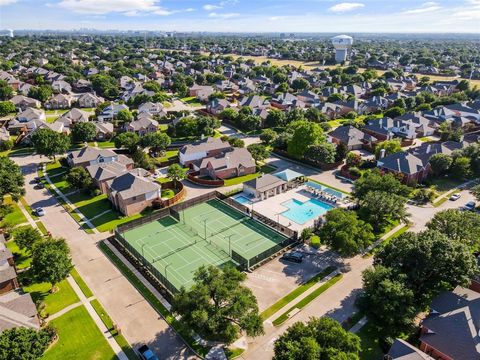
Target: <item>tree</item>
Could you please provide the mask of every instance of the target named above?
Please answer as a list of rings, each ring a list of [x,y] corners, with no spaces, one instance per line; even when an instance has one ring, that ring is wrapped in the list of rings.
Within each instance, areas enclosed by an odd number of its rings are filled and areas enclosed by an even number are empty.
[[[480,185],[475,185],[477,186],[474,186],[471,190],[472,193],[479,202],[480,200]]]
[[[262,142],[267,145],[269,145],[273,143],[276,139],[278,136],[277,132],[271,129],[264,129],[260,135],[259,137]]]
[[[317,145],[312,145],[308,147],[305,154],[305,158],[309,160],[324,164],[330,164],[335,162],[336,156],[336,147],[332,144],[327,142]]]
[[[64,238],[59,238],[55,239],[51,238],[47,240],[39,243],[34,248],[32,254],[31,270],[37,280],[41,282],[49,282],[52,286],[51,290],[53,293],[56,289],[55,285],[66,278],[73,266],[71,260],[68,246]]]
[[[174,181],[175,183],[180,181],[184,179],[186,176],[187,169],[182,168],[179,164],[173,164],[168,167],[167,172],[167,177]]]
[[[374,264],[390,268],[394,274],[406,274],[405,282],[415,295],[415,303],[421,308],[429,304],[432,298],[442,291],[450,290],[457,286],[466,286],[478,271],[476,259],[467,245],[459,241],[453,241],[447,235],[434,230],[428,230],[418,233],[406,232],[387,244],[375,255]]]
[[[292,89],[297,90],[295,91],[306,89],[309,87],[309,83],[306,79],[302,78],[298,78],[294,80],[293,80],[291,85]]]
[[[139,136],[135,133],[131,132],[125,132],[118,135],[114,138],[114,143],[116,148],[125,148],[129,150],[131,154],[132,153],[136,150],[140,140]]]
[[[141,143],[143,147],[150,147],[151,150],[156,153],[166,150],[169,144],[170,146],[171,140],[170,138],[167,134],[158,132],[153,132],[155,133],[149,133],[142,137],[141,139]]]
[[[240,331],[244,331],[249,336],[253,337],[263,334],[263,327],[262,320],[258,312],[258,305],[255,297],[250,289],[241,284],[246,278],[245,274],[232,267],[228,266],[222,270],[215,266],[202,266],[195,273],[193,286],[188,290],[182,287],[174,297],[172,305],[172,312],[181,316],[183,321],[187,326],[207,340],[220,341],[229,344],[237,339]]]
[[[357,214],[353,211],[346,210],[341,208],[336,208],[331,210],[325,215],[326,223],[320,230],[320,237],[324,243],[328,245],[343,256],[351,256],[356,254],[367,247],[374,239],[371,225],[366,223],[358,218]]]
[[[392,174],[386,174],[382,175],[378,169],[374,169],[374,170],[366,172],[364,174],[361,178],[355,181],[354,186],[354,196],[359,199],[363,199],[369,191],[382,191],[387,193],[394,194],[406,197],[410,194],[411,190],[408,186],[404,185]]]
[[[49,85],[41,85],[38,87],[31,87],[28,94],[29,97],[39,100],[39,101],[44,102],[48,100],[52,95],[53,94],[53,90],[51,86]]]
[[[71,133],[73,141],[76,142],[89,142],[94,140],[96,136],[96,127],[94,123],[90,122],[78,122],[73,125]]]
[[[42,236],[38,230],[29,225],[25,225],[27,226],[23,226],[15,228],[13,232],[13,236],[17,245],[18,245],[20,249],[27,249],[30,253],[33,249],[34,245],[42,239]]]
[[[132,159],[134,162],[134,166],[137,168],[142,168],[148,170],[152,170],[156,167],[155,166],[153,159],[146,153],[142,150],[142,149],[138,148],[133,151],[132,155]]]
[[[268,114],[265,120],[265,125],[269,127],[277,127],[284,126],[286,123],[286,117],[284,112],[280,110],[276,109],[272,109]]]
[[[303,120],[299,120],[289,124],[288,128],[293,131],[292,139],[288,142],[287,149],[288,153],[292,156],[299,159],[303,157],[305,153],[309,146],[314,145],[318,145],[324,140],[323,131],[319,124],[310,122]]]
[[[364,311],[370,321],[384,337],[395,337],[402,333],[407,332],[412,328],[414,319],[419,310],[415,302],[415,293],[407,286],[405,274],[395,275],[391,269],[379,265],[372,268],[366,269],[363,273],[363,293],[359,298],[357,302],[360,309]]]
[[[10,99],[13,95],[13,88],[10,86],[9,86],[7,82],[3,80],[0,80],[0,100],[4,101]]]
[[[245,146],[245,141],[237,137],[228,137],[227,140],[229,144],[233,147],[244,148]]]
[[[9,113],[13,113],[17,111],[16,110],[15,106],[12,102],[8,101],[0,101],[0,116],[5,116],[9,114]]]
[[[375,150],[375,155],[377,159],[380,158],[381,152],[383,150],[385,150],[385,155],[389,155],[402,151],[401,143],[400,140],[396,139],[391,139],[393,140],[386,140],[381,142],[376,145]]]
[[[471,165],[470,160],[468,157],[460,156],[461,157],[456,157],[453,161],[450,169],[450,173],[455,177],[459,179],[463,179],[467,177],[471,174],[471,169],[470,171]]]
[[[38,331],[31,328],[23,327],[16,327],[4,330],[0,335],[0,359],[19,360],[35,360],[41,358],[43,354],[55,336],[55,332],[52,328],[48,327],[38,330]]]
[[[366,195],[359,200],[360,209],[359,211],[363,219],[369,222],[377,230],[381,229],[391,221],[400,220],[406,222],[408,217],[405,206],[407,199],[400,195],[383,191],[369,191]]]
[[[305,118],[310,121],[320,123],[326,122],[329,118],[324,114],[317,108],[313,107],[309,107],[305,112]]]
[[[401,116],[405,114],[405,109],[404,109],[400,107],[393,107],[385,111],[384,115],[385,117],[394,118]]]
[[[54,131],[48,128],[40,128],[34,132],[31,138],[32,143],[37,153],[41,154],[53,159],[55,161],[57,155],[63,154],[67,151],[70,146],[70,138],[63,134]]]
[[[270,153],[265,146],[266,145],[258,144],[251,144],[247,146],[248,151],[250,152],[255,161],[262,161],[269,157]]]
[[[91,177],[85,168],[81,167],[75,167],[70,169],[66,177],[66,181],[69,186],[75,189],[80,190],[85,190],[90,189],[93,183]]]
[[[8,158],[2,156],[0,159],[0,205],[6,195],[10,195],[14,201],[18,201],[25,193],[24,186],[24,178],[20,168],[15,162]]]
[[[445,174],[449,169],[453,161],[451,156],[446,154],[441,153],[437,153],[432,156],[429,161],[432,171],[434,175],[439,176]]]
[[[462,242],[472,249],[473,252],[477,252],[480,245],[480,215],[472,212],[464,211],[460,211],[456,209],[449,209],[436,213],[432,219],[426,225],[429,230],[436,230],[453,240]]]
[[[120,110],[119,110],[116,116],[116,118],[119,122],[123,123],[127,123],[132,121],[133,119],[133,114],[127,109],[122,109]]]
[[[335,320],[327,317],[317,318],[312,317],[307,323],[297,322],[290,326],[274,343],[274,360],[310,360],[323,359],[352,360],[359,359],[359,353],[361,349],[360,338],[356,335],[347,331]]]

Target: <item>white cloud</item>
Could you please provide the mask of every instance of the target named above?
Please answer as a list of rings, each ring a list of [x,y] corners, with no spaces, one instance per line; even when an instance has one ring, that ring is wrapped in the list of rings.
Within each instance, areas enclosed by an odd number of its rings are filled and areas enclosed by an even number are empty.
[[[18,1],[16,0],[0,0],[0,6],[3,6],[15,3]]]
[[[147,13],[150,13],[162,16],[173,14],[174,12],[157,5],[157,0],[63,0],[58,3],[58,6],[78,13],[93,14],[121,13],[130,16],[134,16]]]
[[[218,5],[208,4],[207,4],[203,6],[203,9],[207,11],[211,11],[216,9],[220,9],[222,7]]]
[[[480,0],[467,0],[463,6],[458,8],[453,12],[452,17],[455,19],[463,21],[474,20],[480,20]],[[473,24],[472,26],[472,31],[473,29]]]
[[[404,11],[403,14],[421,14],[436,11],[441,9],[442,8],[438,3],[434,2],[425,2],[418,7]]]
[[[208,15],[208,16],[212,18],[217,18],[228,19],[232,18],[237,17],[241,14],[237,13],[219,13],[213,12]]]
[[[281,20],[286,18],[286,16],[271,16],[273,17],[269,17],[268,20],[271,21],[276,21]]]
[[[329,8],[330,12],[338,12],[338,13],[351,11],[365,7],[365,4],[361,3],[346,2],[342,3],[339,3]]]

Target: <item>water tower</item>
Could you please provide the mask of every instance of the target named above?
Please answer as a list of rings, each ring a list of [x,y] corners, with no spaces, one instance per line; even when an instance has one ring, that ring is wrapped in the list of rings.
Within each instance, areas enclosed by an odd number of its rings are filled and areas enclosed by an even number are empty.
[[[347,57],[348,50],[350,49],[353,43],[353,38],[349,36],[345,35],[340,35],[333,37],[331,40],[333,45],[335,49],[335,59],[337,63],[341,63],[346,61]]]

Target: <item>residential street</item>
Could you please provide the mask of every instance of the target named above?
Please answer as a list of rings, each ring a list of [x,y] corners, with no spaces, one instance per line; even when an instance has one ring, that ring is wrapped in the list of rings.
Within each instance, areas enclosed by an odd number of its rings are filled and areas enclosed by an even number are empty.
[[[22,166],[26,181],[26,193],[25,198],[32,208],[40,206],[44,208],[46,214],[41,219],[48,230],[56,237],[64,237],[70,246],[72,257],[78,271],[87,284],[104,307],[113,320],[119,327],[126,338],[134,348],[146,343],[154,349],[161,359],[191,359],[195,357],[178,336],[110,261],[103,254],[97,246],[96,242],[110,234],[87,235],[79,226],[47,190],[35,190],[31,182],[36,175],[37,164],[46,159],[38,156],[14,157],[17,163]]]

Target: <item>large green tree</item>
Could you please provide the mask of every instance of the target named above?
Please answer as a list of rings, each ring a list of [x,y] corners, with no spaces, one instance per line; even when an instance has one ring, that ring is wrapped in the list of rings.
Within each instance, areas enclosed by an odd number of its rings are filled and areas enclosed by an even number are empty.
[[[374,170],[366,172],[361,178],[355,181],[354,186],[354,193],[355,197],[361,199],[366,196],[368,192],[373,191],[380,191],[385,192],[390,194],[394,194],[407,197],[410,193],[412,189],[405,185],[404,185],[392,174],[386,174],[382,175],[378,169],[374,169]]]
[[[251,144],[247,146],[248,151],[250,152],[255,161],[262,161],[269,157],[270,156],[270,152],[268,150],[265,145],[259,144]]]
[[[52,130],[48,128],[42,128],[35,131],[31,137],[32,143],[35,149],[39,154],[44,155],[55,160],[57,155],[63,154],[67,151],[70,146],[70,138],[64,134],[59,133]]]
[[[287,145],[287,150],[290,155],[296,158],[302,158],[305,154],[309,146],[313,145],[317,145],[324,141],[323,130],[319,124],[303,120],[298,120],[300,121],[295,121],[289,124],[288,128],[293,132],[293,136]]]
[[[131,132],[124,132],[114,137],[114,141],[115,147],[120,148],[126,148],[132,153],[136,150],[140,140],[139,136],[135,133]]]
[[[429,161],[433,174],[437,176],[445,174],[449,169],[452,163],[452,157],[449,155],[441,153],[437,153],[439,154],[434,154],[430,159]]]
[[[206,267],[202,266],[195,273],[193,286],[188,290],[183,288],[175,296],[172,303],[172,311],[182,317],[182,322],[205,339],[224,342],[230,344],[238,338],[240,331],[244,331],[249,336],[253,337],[263,334],[263,326],[261,318],[258,312],[258,305],[255,297],[250,289],[241,284],[246,279],[246,275],[232,267],[227,267],[222,270],[214,266]]]
[[[181,165],[177,164],[173,164],[168,167],[167,172],[167,177],[174,181],[176,183],[184,179],[186,176],[187,169],[183,168]]]
[[[24,327],[17,327],[4,330],[0,335],[0,359],[17,360],[35,360],[40,359],[55,335],[55,331],[49,327],[44,328],[37,331],[33,329]]]
[[[379,158],[382,150],[386,151],[385,152],[385,155],[389,155],[402,151],[401,143],[400,140],[396,139],[391,139],[393,140],[386,140],[377,144],[375,148],[375,155],[377,159]]]
[[[66,181],[69,186],[75,189],[80,190],[85,190],[90,189],[93,183],[91,177],[85,168],[81,167],[75,167],[71,168],[66,177]]]
[[[8,101],[0,101],[0,116],[5,116],[16,111],[15,105],[12,102]]]
[[[274,360],[319,360],[323,359],[328,360],[358,360],[361,347],[360,338],[356,335],[347,331],[336,321],[327,317],[320,318],[311,318],[307,323],[297,322],[290,326],[274,343]]]
[[[56,284],[66,278],[73,266],[71,261],[69,249],[65,239],[60,238],[56,239],[51,238],[49,239],[38,243],[33,249],[32,256],[31,270],[36,279],[41,282],[49,282],[52,286],[52,291],[56,291]]]
[[[171,140],[170,138],[167,134],[158,132],[152,132],[154,133],[149,133],[142,137],[141,139],[141,143],[143,147],[149,147],[153,152],[157,153],[166,149],[169,144],[170,146]]]
[[[31,87],[28,94],[29,97],[36,99],[42,102],[44,102],[48,100],[52,95],[53,94],[53,90],[51,86],[49,85],[41,85],[37,87]]]
[[[20,249],[25,249],[31,251],[38,242],[42,240],[42,236],[40,232],[36,229],[29,225],[24,225],[26,226],[21,226],[14,229],[13,234],[14,239],[16,243]]]
[[[79,122],[77,123],[76,123],[72,126],[71,135],[74,142],[89,142],[94,140],[96,136],[96,127],[94,123],[90,122]]]
[[[362,218],[372,224],[376,230],[379,230],[385,226],[391,221],[399,220],[405,222],[407,221],[408,215],[405,207],[407,199],[401,195],[393,194],[383,191],[369,191],[359,200],[360,212]]]
[[[10,195],[14,201],[18,201],[20,197],[25,194],[24,183],[24,178],[20,168],[15,162],[8,158],[2,156],[0,159],[0,203],[2,202],[5,195]]]
[[[329,211],[325,216],[326,223],[320,230],[320,237],[322,241],[343,256],[351,256],[357,254],[371,244],[374,239],[374,236],[371,225],[359,219],[357,215],[354,211],[346,210],[341,208],[337,208]]]

